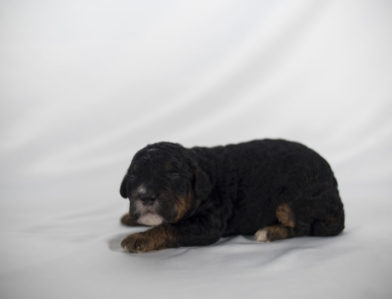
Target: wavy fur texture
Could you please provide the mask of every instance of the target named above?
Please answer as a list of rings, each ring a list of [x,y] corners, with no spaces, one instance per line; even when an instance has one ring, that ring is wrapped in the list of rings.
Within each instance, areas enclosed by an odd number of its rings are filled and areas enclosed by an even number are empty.
[[[166,242],[158,248],[135,249],[126,244],[135,244],[133,235],[127,236],[128,242],[123,241],[123,247],[132,252],[141,252],[171,247],[203,245],[208,245],[225,236],[254,234],[257,241],[271,241],[299,236],[331,236],[339,234],[344,228],[344,211],[333,172],[327,161],[314,151],[299,143],[283,140],[265,139],[223,146],[186,148],[176,143],[162,142],[149,145],[136,154],[121,185],[121,195],[130,199],[129,222],[122,223],[131,225],[137,223],[138,214],[134,211],[134,202],[138,200],[134,190],[143,185],[159,204],[157,212],[164,220],[159,229],[164,227]]]

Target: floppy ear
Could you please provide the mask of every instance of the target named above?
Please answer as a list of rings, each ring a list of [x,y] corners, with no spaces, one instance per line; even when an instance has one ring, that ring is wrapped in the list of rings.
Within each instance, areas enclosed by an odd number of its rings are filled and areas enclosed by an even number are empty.
[[[127,198],[127,191],[126,187],[128,179],[128,174],[126,174],[123,179],[121,185],[120,190],[120,194],[123,198]]]
[[[197,167],[194,172],[193,184],[193,188],[196,199],[201,200],[207,197],[211,191],[212,187],[211,181],[210,180],[208,176],[203,170],[198,167]]]

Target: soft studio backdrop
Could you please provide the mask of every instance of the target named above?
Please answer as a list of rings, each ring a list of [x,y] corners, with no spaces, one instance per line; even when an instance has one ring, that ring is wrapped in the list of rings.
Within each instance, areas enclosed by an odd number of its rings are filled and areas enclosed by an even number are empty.
[[[392,266],[391,250],[392,176],[392,5],[390,1],[148,1],[91,1],[1,1],[0,6],[0,126],[1,197],[0,202],[0,298],[237,298],[244,296],[251,298],[390,298]],[[347,225],[344,234],[334,238],[301,238],[260,245],[243,236],[223,240],[209,247],[172,249],[141,255],[124,254],[118,246],[123,236],[137,230],[120,226],[119,217],[128,210],[128,203],[118,195],[119,184],[133,154],[148,143],[165,140],[179,142],[187,146],[224,144],[266,137],[281,137],[302,142],[315,149],[331,162],[338,180],[347,215]]]

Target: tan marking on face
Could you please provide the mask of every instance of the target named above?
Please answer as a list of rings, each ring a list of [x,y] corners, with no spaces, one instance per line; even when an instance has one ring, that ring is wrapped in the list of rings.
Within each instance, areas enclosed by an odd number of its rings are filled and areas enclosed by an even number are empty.
[[[177,213],[176,219],[175,220],[176,222],[183,218],[189,209],[191,205],[192,198],[189,192],[187,194],[180,196],[179,196],[175,205],[174,208]]]
[[[144,232],[132,234],[127,237],[122,241],[121,246],[126,250],[130,252],[139,253],[162,249],[169,248],[177,247],[177,238],[174,229],[169,225],[160,225]]]
[[[287,203],[283,203],[278,206],[276,210],[276,216],[281,224],[288,227],[293,228],[295,227],[295,216],[292,211],[292,210],[288,204]]]

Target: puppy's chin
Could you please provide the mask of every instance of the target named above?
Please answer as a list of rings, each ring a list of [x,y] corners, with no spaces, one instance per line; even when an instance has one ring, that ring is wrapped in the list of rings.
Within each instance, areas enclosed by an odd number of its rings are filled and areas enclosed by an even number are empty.
[[[147,212],[139,217],[137,221],[140,224],[151,226],[155,226],[160,224],[163,222],[163,218],[159,215],[155,213]]]

